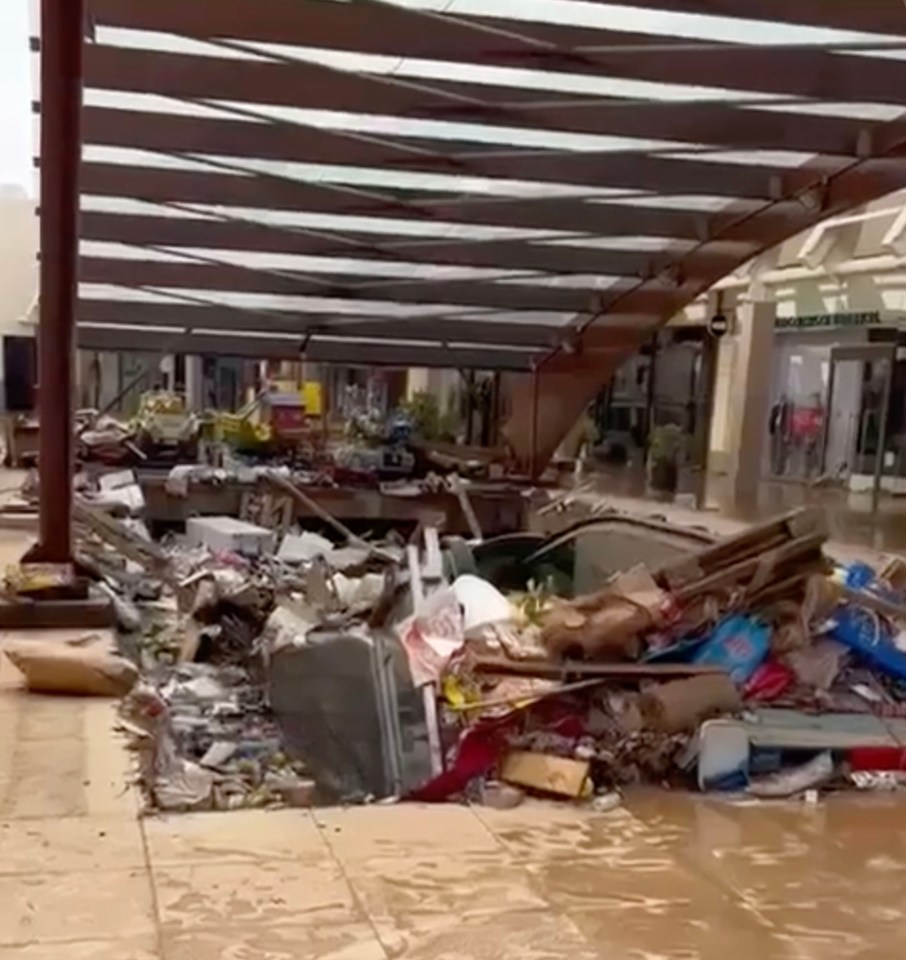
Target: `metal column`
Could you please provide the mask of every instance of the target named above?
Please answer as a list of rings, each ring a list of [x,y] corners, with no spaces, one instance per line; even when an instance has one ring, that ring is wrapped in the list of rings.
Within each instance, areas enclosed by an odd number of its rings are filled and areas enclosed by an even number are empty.
[[[41,136],[40,309],[38,375],[40,502],[40,532],[38,544],[29,559],[65,564],[72,561],[73,398],[74,378],[75,309],[77,292],[80,136],[84,15],[84,0],[41,0]]]

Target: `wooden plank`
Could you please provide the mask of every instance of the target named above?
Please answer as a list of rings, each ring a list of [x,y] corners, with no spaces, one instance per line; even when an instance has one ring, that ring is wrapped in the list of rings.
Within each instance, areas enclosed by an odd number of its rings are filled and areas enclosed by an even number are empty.
[[[536,660],[513,660],[506,657],[480,656],[473,661],[475,673],[534,677],[544,679],[560,680],[567,676],[633,681],[678,679],[723,672],[720,668],[712,666],[684,664],[606,663]]]
[[[826,538],[823,534],[815,534],[804,538],[792,541],[772,551],[766,551],[736,563],[702,579],[688,584],[673,591],[675,598],[681,603],[723,588],[753,580],[758,573],[760,565],[770,560],[773,565],[763,586],[767,586],[783,572],[784,565],[796,560],[807,558],[811,560],[816,551],[819,551]]]

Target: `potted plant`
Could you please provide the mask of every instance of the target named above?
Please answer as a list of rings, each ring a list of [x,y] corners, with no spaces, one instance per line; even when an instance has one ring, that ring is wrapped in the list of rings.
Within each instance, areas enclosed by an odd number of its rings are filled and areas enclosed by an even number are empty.
[[[651,491],[658,494],[675,495],[678,485],[679,467],[684,448],[684,434],[681,428],[673,423],[654,427],[649,438],[648,463],[648,484]]]

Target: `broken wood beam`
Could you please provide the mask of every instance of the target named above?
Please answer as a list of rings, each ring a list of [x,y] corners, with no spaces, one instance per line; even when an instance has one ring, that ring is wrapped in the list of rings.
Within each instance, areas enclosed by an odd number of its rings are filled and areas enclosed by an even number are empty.
[[[724,672],[718,667],[708,665],[647,663],[604,663],[577,661],[529,660],[513,660],[506,657],[480,656],[474,660],[473,667],[476,673],[558,680],[571,676],[586,678],[610,679],[616,681],[633,681],[679,679]]]

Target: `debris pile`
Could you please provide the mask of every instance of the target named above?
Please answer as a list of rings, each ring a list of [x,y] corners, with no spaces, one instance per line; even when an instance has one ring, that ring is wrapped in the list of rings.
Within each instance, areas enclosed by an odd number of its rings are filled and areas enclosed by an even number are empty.
[[[315,801],[316,783],[309,775],[304,757],[285,752],[286,738],[272,704],[269,666],[283,645],[303,639],[307,627],[318,623],[345,622],[368,613],[381,591],[384,577],[366,572],[357,577],[327,566],[323,553],[348,570],[369,565],[371,551],[337,550],[330,541],[310,535],[323,549],[302,560],[260,551],[259,542],[225,522],[161,547],[166,571],[160,577],[169,585],[163,602],[139,603],[144,618],[137,652],[143,678],[123,704],[123,726],[140,758],[140,778],[150,808],[170,811],[290,805],[310,806]],[[277,629],[288,608],[303,607],[306,611],[305,628],[298,620],[289,639]],[[111,540],[117,523],[108,519],[102,529]],[[232,550],[223,540],[224,530],[232,537]],[[305,534],[291,533],[286,536],[306,542]]]
[[[332,537],[269,520],[263,505],[258,524],[228,516],[190,521],[185,534],[154,542],[145,526],[130,470],[108,475],[76,501],[79,565],[113,601],[121,636],[119,656],[79,650],[66,655],[90,694],[124,695],[121,724],[135,748],[148,808],[172,811],[397,799],[436,801],[467,799],[499,807],[514,806],[530,793],[614,808],[624,790],[642,784],[779,798],[827,788],[893,789],[906,772],[906,566],[896,560],[878,572],[862,564],[838,567],[825,554],[826,525],[820,511],[800,510],[724,540],[648,522],[596,518],[552,537],[527,533],[468,543],[421,524],[410,540],[360,538],[300,490],[285,471],[266,474],[271,488],[317,515]],[[31,669],[34,689],[54,688],[54,668],[39,660]],[[615,557],[605,557],[610,542],[625,544]],[[644,554],[649,562],[621,563]]]
[[[881,788],[906,780],[906,682],[906,576],[900,563],[877,573],[864,565],[836,568],[822,551],[827,532],[822,513],[806,509],[751,529],[658,569],[634,568],[617,575],[596,592],[567,600],[535,591],[516,601],[509,615],[497,605],[486,621],[462,598],[448,602],[443,617],[435,594],[403,636],[414,674],[425,682],[427,669],[440,696],[440,726],[448,751],[444,771],[411,794],[418,799],[439,800],[463,794],[480,800],[498,780],[527,792],[589,799],[642,783],[748,793],[760,797],[790,796],[825,787]]]

